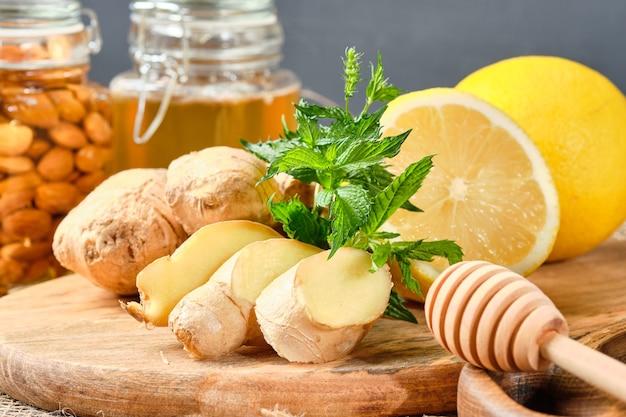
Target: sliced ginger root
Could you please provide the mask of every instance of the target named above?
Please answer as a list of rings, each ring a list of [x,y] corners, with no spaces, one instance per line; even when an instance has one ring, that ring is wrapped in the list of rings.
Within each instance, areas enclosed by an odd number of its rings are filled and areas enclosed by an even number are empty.
[[[280,356],[292,362],[313,363],[322,363],[338,359],[348,354],[357,346],[373,325],[383,314],[387,306],[392,285],[390,269],[387,265],[374,272],[369,271],[373,264],[370,253],[354,248],[342,247],[328,260],[329,250],[319,253],[303,260],[269,284],[257,299],[255,309],[257,319],[265,339]]]
[[[245,220],[231,220],[207,225],[195,232],[170,255],[161,257],[149,264],[137,274],[136,283],[140,297],[140,302],[131,302],[121,305],[130,315],[147,325],[163,327],[168,326],[168,316],[178,302],[189,292],[206,283],[216,270],[235,253],[248,244],[256,241],[282,237],[279,233],[270,227],[263,224]]]
[[[261,334],[253,309],[256,299],[265,287],[277,277],[301,260],[320,252],[319,248],[296,240],[286,239],[271,239],[251,243],[236,253],[218,269],[208,282],[187,294],[176,306],[170,315],[169,325],[177,338],[192,356],[198,358],[213,358],[233,351],[245,344],[252,345],[266,345]]]

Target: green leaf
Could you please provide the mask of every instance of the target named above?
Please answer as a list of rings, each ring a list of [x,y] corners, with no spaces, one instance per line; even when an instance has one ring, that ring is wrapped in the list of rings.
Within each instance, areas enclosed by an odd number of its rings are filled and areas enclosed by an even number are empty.
[[[355,170],[348,172],[346,180],[351,183],[360,185],[368,190],[373,197],[384,189],[393,179],[393,175],[380,165],[371,165],[365,169]]]
[[[390,317],[414,323],[417,323],[417,319],[415,317],[404,305],[404,300],[396,292],[392,290],[389,298],[389,302],[384,314]]]
[[[450,240],[427,241],[421,240],[414,242],[392,242],[392,246],[394,249],[394,253],[403,253],[411,259],[423,261],[427,262],[431,262],[435,256],[445,258],[452,264],[462,261],[463,255],[462,249],[454,242]]]
[[[381,244],[371,245],[369,246],[372,251],[372,259],[373,265],[371,269],[373,271],[380,269],[383,265],[389,262],[390,257],[392,254],[391,250],[391,246],[389,242],[385,242]]]
[[[379,240],[383,241],[387,240],[391,240],[399,237],[400,235],[399,233],[380,231],[369,234],[370,238],[374,240]]]
[[[355,127],[352,136],[356,138],[361,137],[380,139],[381,133],[380,119],[388,106],[383,106],[373,113],[360,114],[355,121]]]
[[[272,140],[267,142],[251,143],[241,139],[240,141],[243,147],[248,151],[264,161],[271,162],[280,157],[285,152],[293,147],[293,142],[289,140],[283,139]]]
[[[270,202],[269,208],[276,221],[282,223],[284,232],[291,238],[325,249],[329,249],[327,238],[330,226],[328,220],[310,211],[307,206],[298,199],[293,199],[288,202],[286,201]]]
[[[399,151],[402,144],[408,135],[408,133],[388,138],[384,140],[360,141],[353,141],[337,158],[337,164],[350,171],[357,170],[373,165],[379,165],[383,162],[385,158],[389,158],[395,156]]]
[[[379,51],[378,59],[376,67],[372,66],[371,78],[368,84],[366,91],[367,103],[363,110],[362,114],[364,114],[372,103],[377,101],[386,102],[393,100],[401,94],[402,90],[396,88],[392,85],[388,83],[388,79],[384,77],[384,70],[382,60],[382,56]]]
[[[415,194],[420,187],[432,167],[432,156],[423,158],[419,161],[408,166],[402,174],[394,179],[381,193],[376,196],[372,209],[372,213],[366,226],[365,230],[369,232],[373,232],[377,230],[388,220],[390,216]]]
[[[402,242],[400,234],[379,230],[397,209],[420,211],[409,200],[420,187],[433,166],[431,155],[411,165],[402,173],[395,177],[384,163],[397,155],[410,132],[405,132],[396,136],[382,138],[380,120],[386,109],[386,102],[397,97],[402,92],[390,84],[385,76],[380,52],[376,65],[371,65],[371,76],[365,92],[366,99],[362,111],[355,117],[350,113],[349,102],[361,81],[361,55],[353,48],[346,48],[344,60],[345,107],[333,106],[326,107],[308,103],[303,99],[295,107],[296,129],[291,131],[283,119],[283,137],[254,144],[242,140],[243,147],[268,163],[268,168],[261,182],[283,171],[306,184],[315,184],[314,207],[307,207],[296,198],[289,201],[268,202],[271,212],[288,236],[330,250],[330,257],[341,247],[350,246],[371,252],[372,272],[396,261],[400,267],[403,281],[409,289],[419,293],[419,284],[411,275],[411,264],[415,261],[432,261],[435,257],[444,256],[451,264],[462,259],[462,250],[453,242],[447,240],[431,242],[420,241]],[[392,291],[387,312],[390,316],[415,322],[415,318],[403,304],[402,298]],[[383,103],[377,110],[370,113],[369,108],[376,101]]]
[[[420,296],[423,297],[423,293],[421,291],[420,285],[418,281],[414,279],[410,268],[411,264],[409,260],[402,257],[397,258],[398,265],[401,271],[401,279],[402,281],[408,289]]]
[[[345,185],[336,189],[334,193],[334,200],[331,202],[329,215],[332,229],[331,236],[331,256],[350,239],[367,220],[370,210],[370,204],[369,195],[365,189],[359,186],[351,185]]]
[[[282,172],[288,172],[299,169],[325,170],[332,166],[332,163],[327,160],[324,156],[312,149],[304,147],[297,147],[286,150],[280,159],[273,162],[272,165],[278,168]]]
[[[327,119],[341,121],[352,120],[352,117],[343,108],[336,106],[328,107],[305,103],[306,102],[302,102],[294,106],[298,112],[297,115],[303,118],[301,120],[312,120]],[[318,127],[323,128],[323,125]]]
[[[397,241],[391,242],[390,259],[395,260],[398,264],[402,273],[402,280],[408,289],[421,296],[422,294],[417,281],[413,277],[410,268],[412,260],[418,261],[431,262],[435,256],[446,258],[451,265],[461,261],[463,256],[461,248],[454,242],[449,240],[431,241],[418,240],[420,241],[408,242]]]
[[[319,140],[321,133],[316,119],[305,116],[303,116],[302,112],[296,112],[296,117],[298,124],[297,132],[299,135],[299,141],[309,146],[310,147],[314,147],[317,141]]]
[[[317,207],[324,208],[328,208],[331,204],[333,200],[335,194],[331,191],[326,189],[322,189],[317,192],[317,193],[315,197],[315,204]]]

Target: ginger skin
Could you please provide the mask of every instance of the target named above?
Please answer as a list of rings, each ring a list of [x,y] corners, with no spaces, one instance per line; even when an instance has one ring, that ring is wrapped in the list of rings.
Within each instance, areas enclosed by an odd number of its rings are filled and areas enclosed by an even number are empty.
[[[166,175],[166,169],[132,169],[120,172],[108,178],[91,192],[62,220],[55,232],[53,239],[53,253],[62,266],[89,279],[96,285],[122,295],[134,295],[138,293],[135,281],[137,273],[155,259],[171,253],[187,238],[187,234],[174,216],[164,198]]]
[[[238,219],[249,220],[269,225],[276,226],[267,206],[267,202],[272,195],[275,200],[283,199],[281,191],[273,178],[258,184],[259,180],[265,175],[268,164],[242,149],[223,146],[207,148],[181,156],[170,163],[167,172],[168,176],[165,193],[166,199],[176,217],[190,235],[204,225],[221,221]]]

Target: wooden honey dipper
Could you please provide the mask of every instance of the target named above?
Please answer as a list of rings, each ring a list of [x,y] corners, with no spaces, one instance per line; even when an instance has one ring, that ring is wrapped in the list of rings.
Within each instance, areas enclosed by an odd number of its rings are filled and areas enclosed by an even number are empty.
[[[496,371],[512,372],[545,370],[553,363],[592,385],[626,402],[626,365],[618,360],[592,349],[569,338],[567,322],[549,298],[536,286],[525,278],[507,268],[483,261],[465,261],[453,265],[443,271],[430,288],[425,299],[424,306],[427,324],[436,339],[444,348],[474,366]]]

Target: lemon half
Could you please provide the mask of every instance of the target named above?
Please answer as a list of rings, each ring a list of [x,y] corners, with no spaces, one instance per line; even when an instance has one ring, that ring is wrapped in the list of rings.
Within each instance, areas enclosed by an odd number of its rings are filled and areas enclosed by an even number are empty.
[[[556,242],[548,261],[569,259],[592,250],[609,237],[626,219],[626,97],[608,78],[590,67],[565,58],[550,56],[521,56],[496,62],[470,74],[458,84],[456,88],[476,95],[502,110],[524,129],[540,150],[550,169],[559,194],[561,210],[561,223]]]
[[[473,95],[450,88],[435,88],[402,95],[390,103],[382,116],[381,123],[383,136],[395,135],[412,130],[397,156],[387,161],[390,171],[398,175],[410,164],[427,155],[434,155],[433,162],[434,166],[421,187],[410,201],[424,212],[397,211],[385,225],[387,230],[399,232],[403,240],[453,240],[462,247],[465,260],[484,260],[507,267],[522,275],[528,275],[543,263],[551,252],[559,227],[559,202],[557,192],[548,167],[537,147],[521,128],[500,110]],[[432,282],[449,263],[442,258],[429,263],[413,261],[412,272],[419,283],[424,296]],[[397,291],[406,298],[422,301],[421,297],[409,292],[396,282]]]

